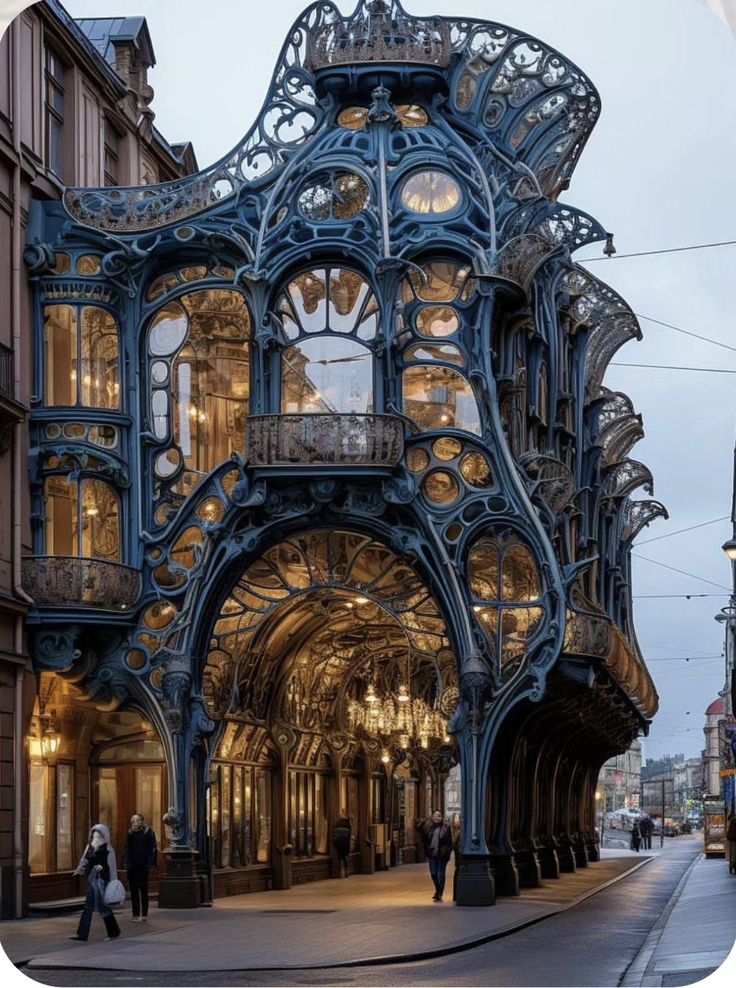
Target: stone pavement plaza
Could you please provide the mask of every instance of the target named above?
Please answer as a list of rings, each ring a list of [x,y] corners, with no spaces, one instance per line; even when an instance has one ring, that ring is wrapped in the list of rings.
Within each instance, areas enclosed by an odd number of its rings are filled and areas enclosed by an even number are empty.
[[[434,956],[497,937],[561,911],[647,863],[649,858],[624,851],[604,851],[604,859],[556,881],[545,881],[540,889],[524,889],[518,898],[500,898],[495,906],[486,908],[456,907],[451,899],[452,869],[448,869],[447,894],[443,903],[431,902],[431,885],[426,865],[410,865],[375,875],[323,881],[291,889],[218,899],[214,908],[188,911],[152,908],[148,924],[132,924],[129,909],[117,910],[123,932],[119,940],[103,943],[104,927],[99,917],[94,917],[91,938],[86,944],[67,940],[76,930],[78,914],[0,923],[0,942],[12,962],[40,969],[94,969],[140,971],[219,971],[323,967]]]

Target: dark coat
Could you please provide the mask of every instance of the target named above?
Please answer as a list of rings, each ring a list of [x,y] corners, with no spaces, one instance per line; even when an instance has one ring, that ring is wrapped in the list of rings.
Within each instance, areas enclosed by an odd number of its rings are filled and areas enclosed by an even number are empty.
[[[145,826],[138,830],[130,829],[127,833],[122,855],[121,867],[129,871],[149,871],[155,868],[157,864],[157,843],[155,833],[149,826]]]
[[[334,826],[332,832],[332,843],[335,850],[339,855],[345,855],[349,853],[352,833],[352,828],[350,820],[344,817],[338,820]]]
[[[425,821],[420,821],[416,824],[416,828],[422,839],[427,857],[436,857],[445,862],[449,861],[453,846],[453,841],[452,830],[449,824],[445,821],[436,825],[430,820]],[[433,855],[431,849],[432,838],[435,827],[440,827],[440,832],[438,853]]]
[[[736,816],[730,819],[726,833],[726,839],[730,841],[736,841]]]
[[[85,875],[89,877],[94,873],[101,878],[107,884],[110,880],[110,870],[108,860],[108,845],[104,843],[97,848],[93,848],[91,844],[88,846],[83,859],[82,868]],[[100,870],[97,870],[97,866],[100,866]]]

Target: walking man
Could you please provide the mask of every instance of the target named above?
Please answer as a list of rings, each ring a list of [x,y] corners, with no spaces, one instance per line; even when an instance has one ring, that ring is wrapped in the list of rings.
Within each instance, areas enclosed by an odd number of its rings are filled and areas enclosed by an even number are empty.
[[[122,857],[122,867],[126,869],[131,900],[133,917],[133,922],[146,922],[148,915],[148,889],[149,871],[157,866],[157,844],[155,832],[145,824],[142,814],[136,813],[131,818],[131,827],[127,834]]]
[[[343,877],[343,868],[344,870],[344,877],[348,878],[349,858],[352,834],[352,828],[350,819],[346,810],[343,810],[340,818],[333,827],[332,834],[332,843],[338,859],[339,877]]]
[[[430,874],[435,888],[433,901],[441,903],[444,890],[447,864],[453,848],[452,831],[450,826],[439,811],[434,811],[431,821],[424,821],[417,824],[417,828],[422,836],[428,861]]]
[[[651,841],[654,824],[650,816],[646,815],[641,819],[640,828],[643,848],[650,850],[652,845]]]

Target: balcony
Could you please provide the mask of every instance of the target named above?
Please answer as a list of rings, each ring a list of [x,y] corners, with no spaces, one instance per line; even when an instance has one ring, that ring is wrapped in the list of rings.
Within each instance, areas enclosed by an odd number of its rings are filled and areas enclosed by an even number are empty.
[[[49,607],[92,608],[110,611],[129,611],[140,596],[141,578],[138,570],[117,563],[99,559],[65,556],[24,557],[22,565],[22,581],[24,589],[38,607]]]
[[[247,451],[248,462],[255,467],[366,467],[393,468],[401,461],[404,449],[404,426],[400,418],[389,415],[359,414],[325,414],[265,415],[252,416],[249,420]]]

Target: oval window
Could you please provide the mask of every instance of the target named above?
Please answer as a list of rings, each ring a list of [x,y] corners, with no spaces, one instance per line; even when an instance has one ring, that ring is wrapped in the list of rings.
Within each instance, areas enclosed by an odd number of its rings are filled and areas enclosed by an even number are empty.
[[[454,502],[459,495],[459,485],[455,477],[450,473],[437,470],[427,475],[422,484],[425,495],[434,503],[442,505],[448,505]]]
[[[455,333],[459,328],[459,319],[457,313],[448,306],[425,306],[416,314],[416,330],[420,335],[432,338],[446,337]]]
[[[410,347],[405,351],[404,358],[406,362],[418,361],[443,361],[455,364],[459,366],[465,366],[466,361],[462,354],[457,347],[452,344],[417,344]]]
[[[152,355],[159,356],[168,356],[174,354],[181,345],[186,337],[188,329],[188,318],[183,308],[177,303],[170,303],[160,310],[153,319],[149,332],[149,348]]]
[[[369,112],[367,107],[351,106],[342,110],[338,116],[337,121],[339,126],[349,130],[361,130],[365,128]]]
[[[401,202],[408,210],[421,215],[435,215],[448,213],[456,208],[461,201],[462,195],[459,185],[451,176],[443,172],[434,170],[428,170],[414,174],[405,182],[401,194]]]
[[[486,459],[482,454],[475,452],[470,452],[460,461],[460,471],[466,482],[472,486],[480,488],[488,488],[492,483],[492,475],[490,467]]]
[[[408,469],[415,474],[421,472],[428,467],[430,461],[427,451],[420,447],[415,447],[407,452],[407,461]]]
[[[327,176],[304,189],[298,200],[299,211],[309,220],[315,222],[323,222],[331,220],[345,221],[355,216],[368,205],[370,194],[367,184],[359,175],[350,172],[346,172],[333,176]]]
[[[452,437],[442,437],[434,442],[432,448],[436,458],[443,461],[449,461],[459,456],[462,451],[462,445],[459,441]]]
[[[179,450],[175,448],[171,448],[157,457],[155,463],[155,471],[157,475],[162,478],[166,478],[174,474],[179,467],[180,463],[180,455]]]
[[[396,107],[396,112],[402,127],[407,128],[422,127],[428,125],[428,117],[426,111],[421,107],[415,104],[408,105],[404,104]]]

